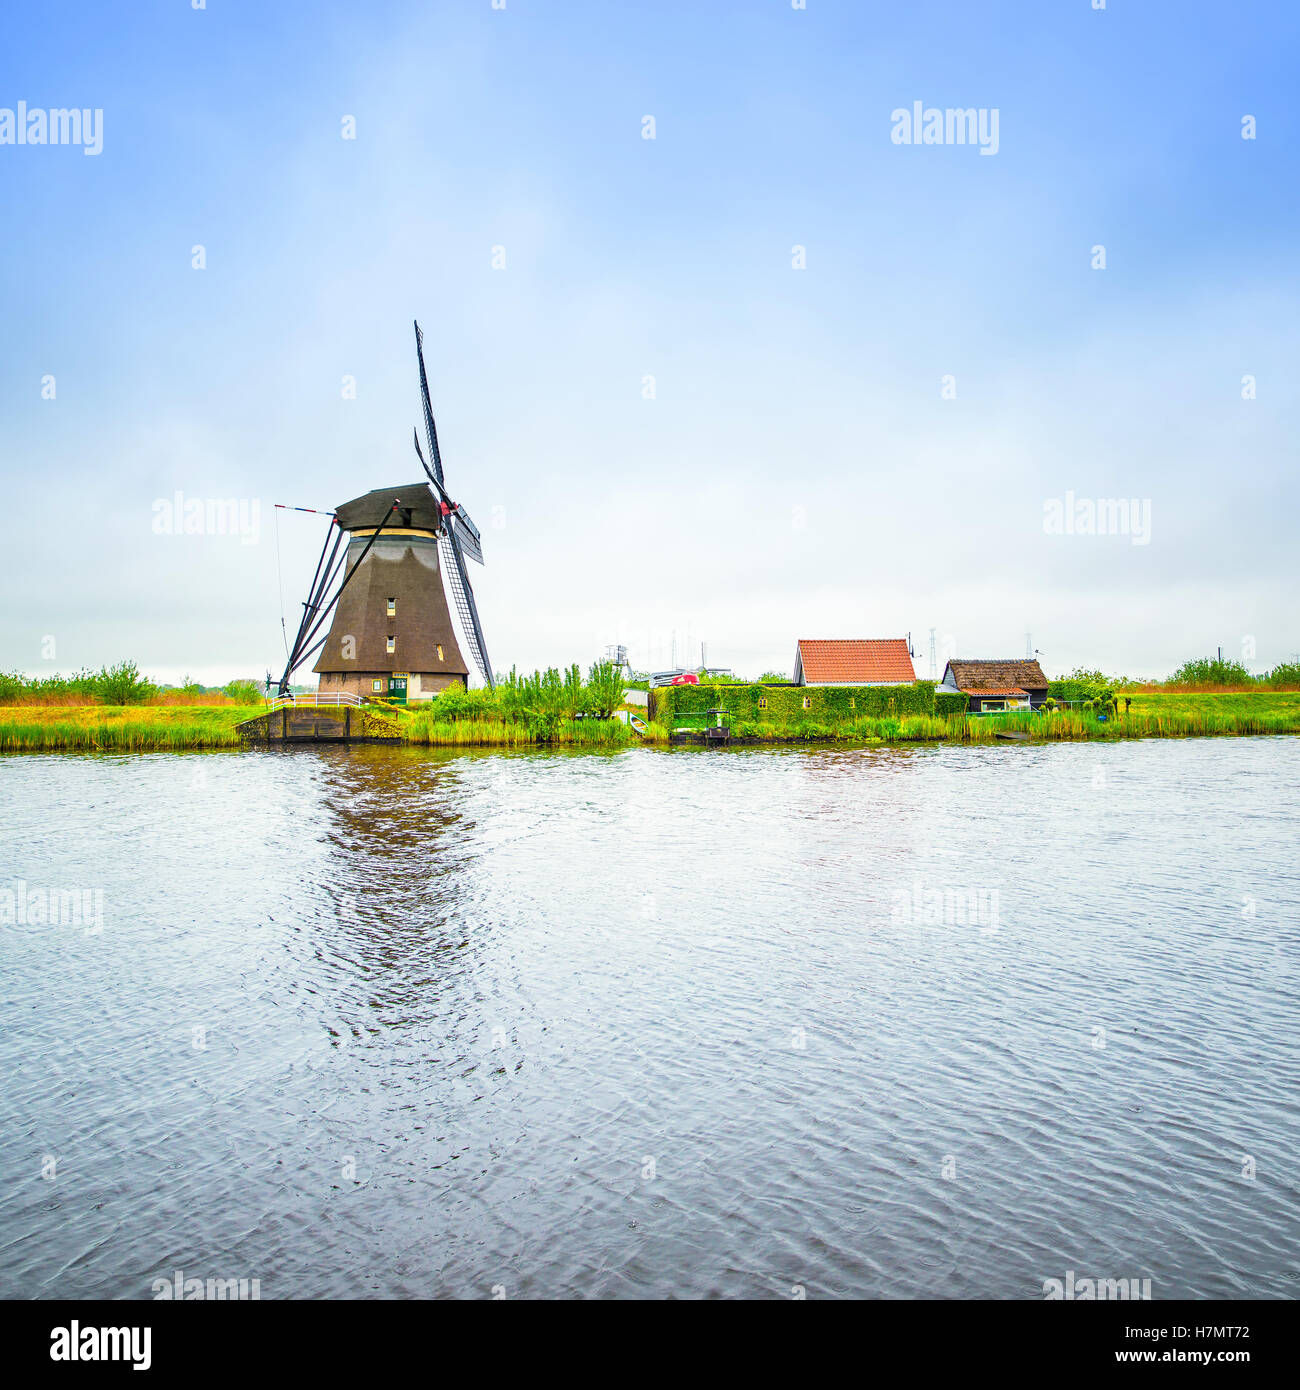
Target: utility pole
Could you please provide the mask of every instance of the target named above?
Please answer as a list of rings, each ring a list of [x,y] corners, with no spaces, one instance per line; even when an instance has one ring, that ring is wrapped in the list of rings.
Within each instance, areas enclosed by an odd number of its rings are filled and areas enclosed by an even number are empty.
[[[930,678],[937,681],[938,677],[937,668],[936,628],[932,627],[929,630],[929,658]]]

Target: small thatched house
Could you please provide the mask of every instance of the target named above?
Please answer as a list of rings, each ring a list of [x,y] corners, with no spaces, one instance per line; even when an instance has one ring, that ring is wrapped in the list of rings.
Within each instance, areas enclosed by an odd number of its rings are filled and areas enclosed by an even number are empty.
[[[970,712],[976,713],[1019,708],[1039,708],[1047,696],[1048,681],[1037,660],[970,660],[952,659],[946,666],[939,691],[964,693],[968,696]]]

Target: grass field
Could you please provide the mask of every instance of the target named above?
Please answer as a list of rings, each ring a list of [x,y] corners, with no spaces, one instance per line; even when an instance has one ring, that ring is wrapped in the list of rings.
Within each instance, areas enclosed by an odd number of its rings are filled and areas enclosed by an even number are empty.
[[[1097,740],[1150,737],[1184,737],[1300,733],[1300,692],[1216,693],[1156,692],[1133,694],[1127,713],[1121,694],[1118,717],[1104,721],[1076,711],[1061,711],[1051,714],[1018,714],[955,720],[961,742],[982,743],[994,741],[998,732],[1026,732],[1036,741]]]
[[[1300,692],[1221,692],[1209,693],[1152,691],[1120,691],[1120,707],[1122,715],[1125,695],[1131,699],[1130,714],[1248,714],[1300,712]]]
[[[639,740],[621,721],[591,719],[558,721],[544,730],[527,722],[511,722],[500,720],[472,720],[438,721],[423,715],[414,715],[406,721],[405,741],[410,744],[434,746],[487,746],[518,747],[539,744],[585,747],[615,748],[629,746]]]
[[[187,706],[21,705],[0,707],[0,752],[47,751],[138,751],[237,748],[242,744],[235,725],[263,712],[263,706],[240,706],[227,703],[216,706]],[[400,714],[406,742],[417,745],[518,747],[544,743],[576,747],[625,747],[638,740],[620,721],[562,719],[543,725],[472,719],[437,722],[430,717],[433,711],[414,710]]]
[[[1132,694],[1130,710],[1106,722],[1075,712],[944,718],[922,715],[893,718],[865,718],[837,726],[802,724],[788,727],[734,722],[733,733],[739,738],[782,741],[994,743],[998,732],[1022,732],[1039,741],[1300,733],[1300,692],[1194,693],[1160,692]],[[127,707],[95,705],[0,706],[0,752],[73,750],[114,752],[230,748],[241,746],[236,724],[261,712],[262,706],[136,705]],[[539,722],[474,719],[436,721],[431,710],[413,710],[404,716],[405,740],[410,744],[449,747],[521,747],[539,744],[609,748],[666,743],[668,731],[653,724],[644,740],[620,722],[589,719]]]
[[[106,706],[97,704],[77,706],[52,705],[0,707],[0,751],[145,751],[238,747],[241,741],[234,727],[239,721],[259,712],[260,708],[224,704],[220,706]]]

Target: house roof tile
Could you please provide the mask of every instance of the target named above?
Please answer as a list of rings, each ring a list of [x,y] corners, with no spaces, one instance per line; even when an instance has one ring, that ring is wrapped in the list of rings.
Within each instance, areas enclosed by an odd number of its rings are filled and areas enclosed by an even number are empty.
[[[906,639],[800,639],[796,645],[805,684],[912,684],[916,678]]]

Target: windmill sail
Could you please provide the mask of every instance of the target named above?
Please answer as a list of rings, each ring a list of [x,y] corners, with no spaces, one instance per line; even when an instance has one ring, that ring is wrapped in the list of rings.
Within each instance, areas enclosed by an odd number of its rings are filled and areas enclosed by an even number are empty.
[[[445,490],[437,481],[428,466],[419,445],[417,430],[413,440],[417,454],[429,480],[430,490],[438,500],[447,505],[447,524],[455,530],[462,552],[481,565],[485,563],[481,545],[481,534],[464,507],[451,501]]]
[[[449,526],[454,532],[462,553],[482,565],[484,561],[479,533],[473,523],[463,509],[456,509],[448,518]]]
[[[444,570],[470,654],[488,687],[494,687],[494,681],[475,602],[455,532],[449,526],[439,534],[439,548],[444,560]]]
[[[414,440],[417,454],[429,478],[430,488],[443,513],[443,524],[438,535],[439,552],[443,560],[443,569],[471,658],[489,687],[495,684],[475,600],[465,567],[465,555],[484,564],[480,532],[463,508],[452,501],[447,493],[423,355],[423,335],[417,321],[414,325],[417,347],[422,407],[429,458],[427,463],[420,448],[417,429]]]
[[[423,336],[417,321],[415,327],[423,414],[427,440],[434,478],[440,489],[443,485],[444,477],[431,402],[422,350]]]

